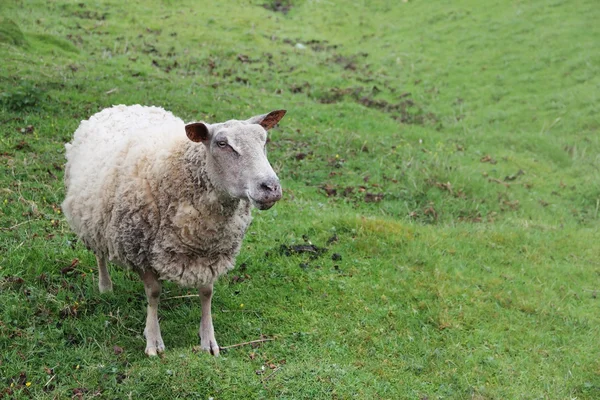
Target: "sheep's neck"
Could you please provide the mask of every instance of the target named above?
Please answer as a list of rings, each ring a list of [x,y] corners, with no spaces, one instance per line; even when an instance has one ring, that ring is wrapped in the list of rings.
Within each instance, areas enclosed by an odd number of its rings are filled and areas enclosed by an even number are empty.
[[[206,207],[217,210],[221,215],[233,215],[239,207],[240,199],[233,198],[221,190],[210,180],[210,176],[207,172],[206,157],[206,150],[203,145],[199,146],[191,141],[187,146],[184,156],[184,161],[186,169],[193,184],[194,192],[192,195],[195,200],[203,203],[203,207]]]

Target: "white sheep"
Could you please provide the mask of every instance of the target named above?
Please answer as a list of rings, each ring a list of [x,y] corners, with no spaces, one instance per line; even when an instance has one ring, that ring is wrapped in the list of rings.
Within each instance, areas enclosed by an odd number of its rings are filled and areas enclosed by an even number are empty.
[[[66,196],[61,208],[69,224],[86,246],[95,252],[98,266],[100,292],[112,291],[112,284],[106,265],[107,260],[136,271],[143,281],[148,301],[146,326],[144,332],[147,342],[145,351],[150,357],[164,351],[157,314],[162,279],[172,281],[182,286],[199,288],[202,312],[199,334],[202,349],[218,356],[219,348],[215,339],[211,313],[213,283],[217,277],[232,269],[246,230],[251,221],[251,203],[260,209],[268,209],[281,198],[282,193],[278,178],[267,160],[265,148],[267,130],[275,126],[284,115],[286,110],[279,110],[245,120],[234,120],[213,124],[198,122],[187,124],[162,108],[120,105],[103,110],[80,124],[71,143],[67,145],[65,174]]]

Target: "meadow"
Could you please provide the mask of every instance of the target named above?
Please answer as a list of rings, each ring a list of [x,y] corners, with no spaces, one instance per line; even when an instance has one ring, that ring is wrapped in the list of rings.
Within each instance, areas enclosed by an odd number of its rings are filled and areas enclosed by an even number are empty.
[[[39,399],[263,399],[600,399],[600,50],[600,8],[595,0],[473,1],[234,0],[225,2],[154,0],[140,1],[3,0],[0,4],[0,399]],[[270,211],[256,211],[235,269],[216,283],[212,309],[216,338],[224,349],[218,359],[198,350],[199,299],[196,292],[165,283],[159,313],[166,352],[162,357],[146,358],[143,334],[146,300],[138,275],[112,266],[113,294],[98,293],[95,260],[70,230],[62,214],[64,149],[81,120],[112,104],[139,104],[162,106],[187,121],[241,119],[283,107],[289,113],[270,134],[269,157],[282,182],[285,197]]]

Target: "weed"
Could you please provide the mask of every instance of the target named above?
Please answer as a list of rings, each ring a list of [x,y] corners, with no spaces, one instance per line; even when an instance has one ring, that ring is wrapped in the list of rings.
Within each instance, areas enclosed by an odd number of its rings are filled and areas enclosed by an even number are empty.
[[[39,89],[35,83],[28,81],[21,81],[19,84],[7,90],[0,93],[0,105],[1,105],[11,111],[21,111],[37,107],[43,99],[43,92]]]

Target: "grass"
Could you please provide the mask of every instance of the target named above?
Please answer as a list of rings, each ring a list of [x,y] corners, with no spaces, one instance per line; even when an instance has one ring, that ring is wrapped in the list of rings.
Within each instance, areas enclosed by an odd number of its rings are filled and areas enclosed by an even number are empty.
[[[193,1],[93,2],[7,0],[0,5],[0,306],[0,398],[239,398],[492,399],[595,399],[600,397],[599,327],[600,253],[599,238],[600,94],[599,11],[595,1],[476,2],[318,1],[234,1],[199,5]],[[146,306],[141,282],[130,272],[112,268],[115,293],[99,295],[94,258],[70,231],[61,214],[63,147],[81,121],[102,108],[121,103],[159,104],[187,120],[243,118],[280,107],[289,113],[271,136],[268,155],[284,184],[284,199],[269,212],[256,212],[235,270],[217,283],[213,309],[217,340],[223,347],[267,337],[273,341],[231,348],[216,359],[195,350],[200,311],[195,293],[166,283],[160,313],[167,353],[161,358],[146,359],[142,334]],[[328,250],[317,256],[285,250],[307,242]]]

